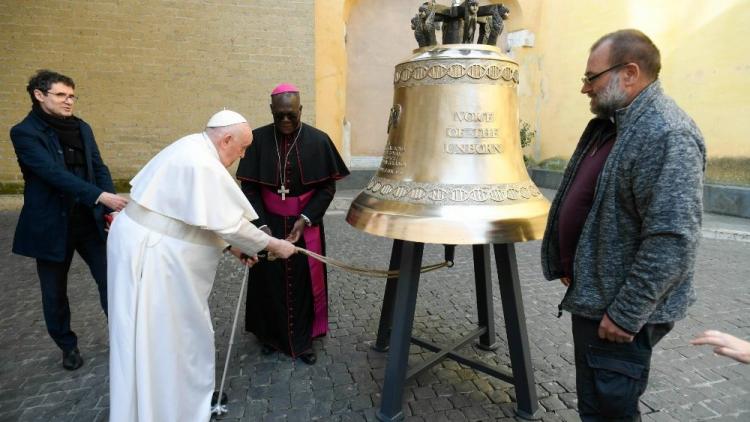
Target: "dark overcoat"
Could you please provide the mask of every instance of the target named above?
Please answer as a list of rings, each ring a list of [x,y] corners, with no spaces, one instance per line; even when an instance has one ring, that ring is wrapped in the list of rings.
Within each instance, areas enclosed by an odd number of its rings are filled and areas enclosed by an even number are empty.
[[[106,238],[104,214],[111,211],[101,204],[95,204],[102,191],[115,192],[111,176],[100,155],[91,127],[82,120],[78,119],[84,147],[88,181],[81,178],[66,170],[63,153],[58,137],[52,128],[32,111],[27,117],[11,129],[10,135],[24,179],[24,203],[16,229],[13,245],[13,252],[25,256],[62,263],[66,253],[68,229],[68,214],[76,201],[93,209],[94,218],[102,238]]]

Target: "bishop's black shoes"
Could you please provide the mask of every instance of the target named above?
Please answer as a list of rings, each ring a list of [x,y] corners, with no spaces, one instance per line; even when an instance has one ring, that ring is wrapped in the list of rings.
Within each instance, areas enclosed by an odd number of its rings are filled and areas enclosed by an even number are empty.
[[[68,370],[75,370],[79,368],[83,365],[83,360],[81,356],[78,348],[75,348],[67,352],[63,352],[63,356],[62,363],[63,367]]]
[[[315,364],[317,360],[315,352],[311,351],[309,351],[299,356],[301,360],[305,363],[309,365],[311,365]]]

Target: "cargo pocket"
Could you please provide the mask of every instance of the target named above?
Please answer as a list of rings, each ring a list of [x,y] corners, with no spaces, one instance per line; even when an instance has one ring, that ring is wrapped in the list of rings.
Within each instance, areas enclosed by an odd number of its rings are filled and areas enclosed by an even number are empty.
[[[587,355],[588,364],[594,374],[594,381],[600,415],[607,417],[626,417],[638,414],[638,399],[647,387],[650,353],[627,352],[627,357],[620,356],[622,352],[614,350],[590,346]]]

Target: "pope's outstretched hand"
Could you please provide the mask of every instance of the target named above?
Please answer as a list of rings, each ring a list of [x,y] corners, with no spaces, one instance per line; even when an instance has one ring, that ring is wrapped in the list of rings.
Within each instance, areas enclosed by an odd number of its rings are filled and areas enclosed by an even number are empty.
[[[287,258],[297,252],[294,245],[288,241],[276,238],[272,238],[265,249],[277,257],[282,258]]]

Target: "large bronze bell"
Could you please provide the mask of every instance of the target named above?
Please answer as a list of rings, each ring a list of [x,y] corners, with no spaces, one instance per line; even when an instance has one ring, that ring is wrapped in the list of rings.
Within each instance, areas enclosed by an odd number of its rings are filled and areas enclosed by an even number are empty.
[[[349,224],[370,234],[423,243],[463,244],[511,243],[541,238],[545,227],[549,203],[531,180],[524,164],[520,142],[517,98],[518,64],[505,55],[496,46],[479,44],[429,45],[415,50],[413,56],[395,67],[393,104],[388,121],[388,140],[379,170],[350,206],[346,219]]]

